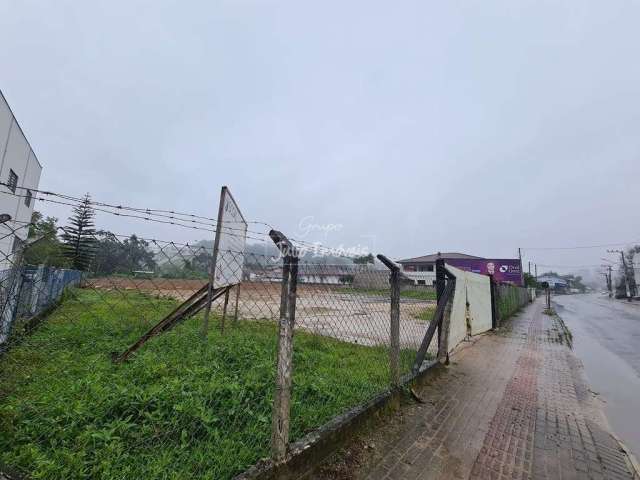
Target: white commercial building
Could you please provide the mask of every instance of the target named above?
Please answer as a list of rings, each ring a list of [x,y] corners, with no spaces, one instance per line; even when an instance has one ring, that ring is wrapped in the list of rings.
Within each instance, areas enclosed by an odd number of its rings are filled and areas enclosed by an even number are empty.
[[[20,245],[27,237],[29,224],[33,212],[35,192],[38,188],[42,167],[13,114],[2,92],[0,92],[0,214],[7,214],[11,216],[11,220],[5,224],[0,225],[0,265],[3,270],[9,267],[11,263],[6,260]]]

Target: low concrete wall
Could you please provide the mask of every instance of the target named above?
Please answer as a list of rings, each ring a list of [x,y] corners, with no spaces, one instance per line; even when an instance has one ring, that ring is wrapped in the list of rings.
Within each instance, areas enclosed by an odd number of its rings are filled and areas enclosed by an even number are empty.
[[[377,270],[362,270],[364,271],[359,271],[354,274],[353,288],[372,289],[390,289],[389,278],[389,271]]]
[[[337,417],[300,440],[291,444],[286,462],[277,466],[270,460],[263,460],[235,478],[233,480],[281,480],[310,479],[314,478],[314,471],[323,461],[342,447],[346,442],[365,429],[374,426],[385,413],[398,409],[402,394],[401,390],[387,390],[366,403],[356,407]],[[406,375],[402,380],[403,385],[417,386],[425,383],[430,379],[444,372],[444,367],[438,363],[432,363],[418,373]]]

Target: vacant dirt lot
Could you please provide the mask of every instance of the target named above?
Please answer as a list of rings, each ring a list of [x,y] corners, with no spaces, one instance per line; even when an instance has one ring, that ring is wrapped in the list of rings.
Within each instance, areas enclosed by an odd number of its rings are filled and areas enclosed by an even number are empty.
[[[296,306],[296,327],[318,334],[364,345],[389,345],[389,333],[390,302],[387,296],[350,291],[343,286],[302,284],[298,286],[298,296]],[[281,287],[280,283],[258,282],[243,282],[239,289],[234,288],[230,294],[227,317],[234,318],[237,300],[238,317],[246,319],[262,319],[277,320],[279,316]],[[185,300],[206,284],[205,280],[179,279],[146,279],[108,277],[91,280],[86,284],[89,288],[112,290],[134,290],[154,295],[170,297],[180,300]],[[401,303],[401,347],[417,349],[428,326],[428,321],[418,318],[421,314],[425,318],[424,310],[435,308],[435,302],[402,298]],[[223,297],[214,303],[215,310],[222,311]]]

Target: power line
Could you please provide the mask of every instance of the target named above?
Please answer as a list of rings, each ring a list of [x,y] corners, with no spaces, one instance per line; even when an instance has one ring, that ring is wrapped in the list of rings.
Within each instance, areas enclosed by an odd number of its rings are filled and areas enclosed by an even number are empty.
[[[94,200],[89,200],[92,209],[99,212],[121,217],[138,219],[153,223],[167,224],[195,230],[215,233],[218,221],[213,218],[170,210],[143,208],[111,204]],[[42,196],[22,195],[12,191],[0,191],[0,193],[21,198],[32,198],[32,200],[73,207],[77,207],[86,201],[86,199],[55,192],[16,186],[16,188],[37,193]],[[229,221],[225,220],[220,228],[225,235],[265,242],[267,233],[263,232],[229,226],[225,223],[245,223],[240,221]],[[290,240],[303,246],[300,250],[313,250],[317,252],[340,257],[351,258],[359,255],[346,253],[349,249],[342,247],[327,247],[320,244],[292,238]],[[262,221],[247,221],[246,224],[262,225],[274,230],[273,225]],[[9,187],[8,183],[0,182],[0,184]],[[248,234],[260,235],[266,237],[256,237]],[[180,218],[175,215],[185,217],[189,218]],[[57,197],[57,199],[43,197]]]
[[[550,268],[591,268],[600,267],[603,265],[599,264],[595,264],[577,265],[571,265],[549,264],[542,264],[538,263],[537,265],[541,267]]]
[[[634,240],[636,241],[631,241],[619,243],[615,243],[594,245],[575,246],[569,247],[523,247],[524,250],[572,250],[579,249],[602,248],[618,246],[623,246],[631,244],[636,244],[640,243],[640,240]]]

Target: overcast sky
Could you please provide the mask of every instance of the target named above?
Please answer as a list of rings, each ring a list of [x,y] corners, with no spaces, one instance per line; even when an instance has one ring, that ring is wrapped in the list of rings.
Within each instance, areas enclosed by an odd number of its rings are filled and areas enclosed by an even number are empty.
[[[362,245],[396,258],[452,250],[490,257],[516,257],[518,247],[579,246],[640,240],[640,1],[395,2],[331,1],[122,2],[34,1],[0,0],[0,86],[44,167],[40,188],[76,195],[90,192],[95,199],[145,207],[178,209],[215,217],[220,186],[228,184],[248,219],[268,222],[294,237],[302,237],[301,224],[338,225],[326,234],[308,234],[306,240],[322,240],[330,245]],[[562,265],[600,264],[605,248],[569,250],[525,250],[525,261]],[[99,224],[120,233],[144,233],[182,241],[203,238],[207,233],[128,222],[101,214]],[[68,212],[40,205],[43,211],[65,217]]]

